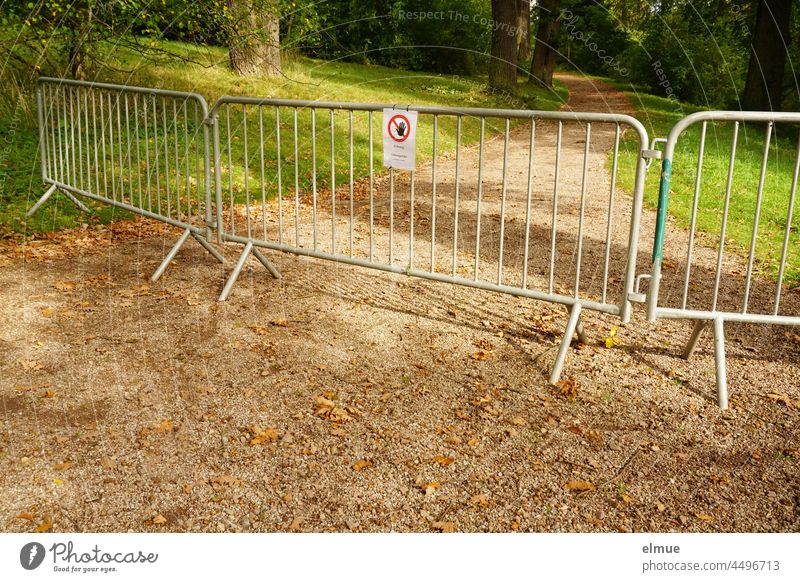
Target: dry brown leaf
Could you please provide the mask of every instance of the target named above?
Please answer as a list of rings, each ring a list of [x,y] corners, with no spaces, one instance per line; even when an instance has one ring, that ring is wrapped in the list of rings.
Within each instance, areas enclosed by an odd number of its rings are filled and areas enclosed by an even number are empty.
[[[242,481],[239,479],[230,475],[220,475],[214,477],[210,479],[210,483],[218,485],[235,486],[241,485]]]
[[[323,395],[316,397],[316,408],[314,414],[319,417],[324,418],[335,423],[340,423],[350,421],[351,417],[347,410],[339,406],[332,400]]]
[[[493,351],[495,347],[493,343],[485,339],[480,339],[473,342],[473,345],[481,350],[489,352]]]
[[[527,424],[527,423],[526,419],[520,416],[515,416],[511,421],[511,423],[517,426],[523,426]]]
[[[53,522],[51,516],[45,516],[43,520],[34,530],[35,533],[44,533],[50,531],[53,527]]]
[[[695,513],[695,517],[702,520],[706,522],[712,522],[714,519],[714,517],[710,515],[702,513]]]
[[[440,455],[438,455],[433,458],[433,462],[435,462],[443,466],[446,466],[451,464],[454,462],[454,458]]]
[[[249,442],[250,447],[267,442],[274,442],[278,440],[279,435],[276,429],[270,428],[263,430],[255,426],[249,427],[252,437]]]
[[[57,464],[53,467],[57,470],[61,471],[66,470],[72,467],[74,463],[67,461],[65,461]]]
[[[577,396],[580,385],[572,378],[566,378],[557,382],[556,382],[555,386],[559,389],[559,393],[566,398],[570,400],[575,400]]]
[[[52,284],[53,288],[60,291],[67,292],[72,292],[75,288],[78,282],[69,280],[63,280],[61,281],[57,281]]]
[[[574,480],[576,481],[570,481],[564,485],[564,489],[570,491],[586,491],[593,490],[595,486],[591,483],[586,481]]]
[[[424,491],[426,496],[432,495],[435,491],[441,487],[441,483],[435,481],[424,484],[421,488]]]
[[[56,392],[54,390],[50,389],[46,389],[46,391],[39,397],[44,398],[52,398],[56,396]]]
[[[19,363],[24,370],[29,371],[37,371],[43,369],[43,365],[37,361],[31,360],[21,360]]]
[[[163,515],[159,514],[152,518],[152,524],[155,525],[161,525],[166,524],[167,520]]]
[[[666,507],[663,503],[659,502],[656,503],[656,508],[659,513],[663,513],[666,509]]]
[[[474,447],[478,445],[480,441],[479,440],[477,437],[472,437],[474,438],[470,438],[467,442],[467,445],[471,447]]]
[[[42,316],[47,317],[45,318],[50,318],[52,317],[54,313],[54,309],[51,307],[46,307],[40,309]]]
[[[249,329],[258,335],[266,335],[267,333],[267,328],[262,326],[254,325],[248,326],[248,330]]]
[[[303,524],[305,520],[302,516],[298,516],[294,518],[289,527],[290,531],[299,531]]]
[[[431,525],[434,529],[438,530],[443,533],[455,533],[456,529],[455,523],[451,522],[435,521]]]
[[[473,360],[482,361],[488,360],[492,354],[492,352],[487,350],[479,350],[470,356]]]
[[[769,393],[765,396],[776,403],[780,403],[784,404],[787,408],[791,409],[795,408],[794,402],[789,398],[787,394],[783,393]]]
[[[620,498],[625,504],[629,504],[632,500],[632,498],[629,494],[625,493],[620,493]]]
[[[471,497],[468,505],[478,507],[476,506],[485,507],[489,505],[489,499],[487,495],[483,494],[479,494]]]
[[[582,434],[583,431],[580,427],[576,426],[572,425],[574,426],[570,426],[566,429],[573,434]]]
[[[372,466],[373,465],[372,461],[364,459],[356,462],[352,465],[352,469],[357,472],[359,472],[364,469]]]
[[[169,419],[165,419],[160,422],[160,424],[154,429],[158,432],[170,433],[175,431],[175,427],[173,422]]]
[[[27,513],[21,513],[16,516],[17,519],[23,519],[28,521],[32,521],[36,518],[33,514],[29,513],[25,512]]]

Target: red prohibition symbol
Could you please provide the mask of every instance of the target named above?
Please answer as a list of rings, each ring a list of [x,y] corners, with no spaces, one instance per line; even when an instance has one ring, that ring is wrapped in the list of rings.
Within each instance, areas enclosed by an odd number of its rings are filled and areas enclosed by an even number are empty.
[[[389,134],[392,139],[397,142],[404,142],[409,136],[411,132],[411,124],[406,116],[399,114],[390,118],[388,125]]]

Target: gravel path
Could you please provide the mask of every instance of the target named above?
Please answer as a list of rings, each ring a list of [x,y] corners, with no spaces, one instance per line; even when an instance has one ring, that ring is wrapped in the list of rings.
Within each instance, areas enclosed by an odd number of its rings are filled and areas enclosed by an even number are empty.
[[[249,263],[227,303],[215,301],[226,275],[197,245],[187,245],[158,285],[147,279],[176,236],[174,230],[122,222],[110,228],[75,231],[23,248],[3,247],[0,262],[0,514],[3,531],[408,531],[799,531],[800,508],[800,336],[786,328],[731,325],[727,328],[731,409],[721,413],[715,402],[712,345],[706,336],[691,362],[677,357],[692,328],[688,322],[645,323],[642,308],[616,334],[622,343],[608,350],[602,340],[617,322],[612,316],[584,312],[589,345],[573,345],[559,388],[547,384],[548,371],[566,319],[564,307],[291,256],[270,254],[284,278],[274,282],[255,261]],[[605,159],[614,131],[599,126],[592,129],[584,293],[601,297],[608,176]],[[575,258],[576,246],[567,233],[574,228],[582,168],[583,132],[565,131],[564,188],[557,256]],[[600,83],[564,75],[573,110],[630,110],[625,96]],[[612,283],[618,286],[626,246],[629,198],[620,193],[613,224]],[[534,201],[546,203],[554,138],[542,127]],[[655,213],[643,213],[638,272],[646,272]],[[520,232],[521,190],[509,190],[510,253]],[[498,238],[481,241],[481,277],[496,272]],[[511,172],[525,162],[528,135],[523,127],[513,132]],[[407,251],[408,206],[397,206],[397,255]],[[460,268],[472,266],[474,243],[467,225],[459,241]],[[529,275],[536,286],[547,281],[540,254],[533,253]],[[569,292],[574,276],[567,261],[560,261],[555,283]],[[478,169],[475,147],[464,156],[465,184]],[[725,285],[735,285],[742,260],[730,258]],[[502,159],[502,137],[487,144],[487,160]],[[670,251],[680,248],[687,234],[670,226]],[[418,260],[424,264],[430,243],[420,226]],[[451,233],[445,205],[438,231],[444,244]],[[757,285],[752,301],[767,303],[769,285]],[[699,269],[713,264],[713,250],[699,250]],[[427,190],[420,184],[416,209],[423,220]],[[520,277],[519,260],[509,258],[507,277]],[[533,232],[550,240],[544,213]],[[799,308],[796,289],[786,294],[787,310]],[[497,184],[497,163],[486,174],[487,183]],[[475,202],[475,193],[465,186],[464,205]],[[488,216],[497,193],[487,187]],[[223,253],[233,260],[241,248],[231,245]],[[680,265],[680,253],[669,254],[667,264]]]

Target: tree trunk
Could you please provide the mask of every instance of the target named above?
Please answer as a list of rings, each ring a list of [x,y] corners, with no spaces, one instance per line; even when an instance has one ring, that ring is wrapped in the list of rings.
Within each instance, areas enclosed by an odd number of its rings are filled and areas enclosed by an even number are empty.
[[[792,0],[760,0],[758,5],[755,28],[752,39],[749,65],[741,105],[743,110],[781,111],[781,106],[784,69],[790,43],[789,30]]]
[[[242,76],[261,74],[275,76],[281,73],[280,45],[279,40],[279,17],[277,0],[228,0],[231,22],[229,34],[229,48],[230,64],[233,71]]]
[[[553,72],[558,48],[557,41],[560,24],[559,12],[560,8],[560,0],[540,0],[538,4],[540,11],[530,75],[530,82],[535,82],[544,87],[552,87]]]
[[[492,33],[491,58],[489,64],[489,86],[516,94],[517,86],[517,43],[515,31],[519,0],[492,0],[492,18],[494,22]]]
[[[523,62],[527,63],[531,58],[530,27],[530,17],[531,11],[530,0],[518,0],[519,2],[517,17],[516,41],[517,43],[517,63]]]

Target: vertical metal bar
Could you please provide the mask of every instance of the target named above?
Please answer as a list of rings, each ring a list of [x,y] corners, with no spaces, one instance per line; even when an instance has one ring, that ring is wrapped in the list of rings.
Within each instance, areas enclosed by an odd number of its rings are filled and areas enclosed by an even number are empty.
[[[777,285],[775,304],[773,314],[778,316],[781,297],[782,287],[791,232],[794,208],[798,183],[798,177],[800,174],[800,139],[799,137],[794,171],[788,207],[788,211],[780,264]]]
[[[722,222],[716,269],[714,288],[712,298],[712,311],[716,311],[721,275],[728,215],[729,211],[735,159],[739,128],[738,120],[734,125],[734,129],[730,157]]]
[[[134,206],[133,191],[133,170],[132,166],[131,143],[130,125],[129,104],[128,93],[125,94],[126,141],[127,160],[128,172],[129,203]]]
[[[459,176],[460,166],[461,143],[462,133],[462,120],[461,115],[457,115],[457,137],[455,167],[454,198],[453,253],[452,276],[456,277],[458,248],[458,222],[459,200],[460,174]]]
[[[414,248],[414,217],[415,203],[414,199],[415,195],[415,171],[411,169],[410,176],[410,224],[409,228],[410,232],[409,253],[409,259],[408,268],[413,270]]]
[[[242,125],[243,131],[243,148],[244,164],[243,162],[244,174],[245,204],[246,218],[246,231],[248,239],[252,239],[251,226],[250,190],[249,189],[249,162],[248,147],[247,124],[247,105],[242,103],[242,109],[243,121]]]
[[[112,198],[115,202],[117,199],[116,169],[115,166],[115,148],[113,115],[114,111],[112,96],[109,91],[108,97],[109,111],[108,110],[109,120],[109,142],[110,158],[111,174]]]
[[[97,112],[96,97],[93,91],[92,98],[92,123],[93,145],[95,172],[95,194],[101,195],[100,186],[100,169],[98,152],[97,133]]]
[[[435,262],[436,230],[436,188],[437,184],[436,175],[437,149],[438,119],[438,114],[434,114],[433,119],[432,157],[432,179],[431,202],[431,262],[430,271],[436,273]]]
[[[312,133],[311,137],[312,147],[312,229],[313,249],[317,250],[317,197],[316,156],[316,108],[311,108],[311,125]]]
[[[149,141],[149,125],[147,117],[148,107],[147,96],[143,96],[143,122],[145,138],[145,162],[147,207],[149,212],[152,212],[151,174],[150,164]]]
[[[389,171],[390,181],[389,211],[390,224],[389,243],[389,265],[393,264],[394,238],[394,169],[390,167]]]
[[[189,123],[188,104],[188,100],[184,100],[182,104],[183,114],[182,119],[184,131],[184,145],[185,179],[185,190],[187,213],[187,224],[191,224],[192,220],[191,201],[191,191],[190,176],[191,170],[190,166],[189,145],[189,131],[188,127]],[[200,185],[199,180],[197,186],[199,191]]]
[[[86,188],[90,193],[92,190],[92,179],[93,173],[91,169],[91,151],[89,143],[90,142],[89,135],[90,135],[89,126],[88,99],[89,91],[87,88],[84,92],[84,108],[83,106],[84,120],[85,146],[86,152],[86,165],[87,169],[86,184],[87,184]]]
[[[604,260],[604,270],[603,279],[602,298],[601,303],[606,304],[611,249],[612,233],[612,229],[614,213],[617,172],[619,156],[619,147],[621,131],[619,122],[615,126],[615,140],[612,166],[610,191],[609,195],[606,236],[606,244]]]
[[[47,138],[47,133],[44,121],[45,116],[44,111],[44,102],[42,94],[42,87],[38,86],[36,90],[37,110],[37,116],[39,141],[40,168],[42,180],[46,180],[49,176],[48,150],[49,142]]]
[[[267,241],[267,227],[266,198],[265,182],[264,153],[263,117],[263,105],[258,105],[259,135],[259,148],[260,170],[261,189],[262,233],[263,239]],[[280,166],[278,169],[278,178],[280,181]],[[280,147],[278,143],[278,153]]]
[[[170,183],[169,152],[168,135],[168,128],[166,114],[167,107],[166,102],[166,98],[162,96],[162,113],[163,135],[164,140],[163,144],[163,148],[165,163],[165,182],[167,201],[167,216],[171,218],[172,212],[171,213],[172,201]]]
[[[117,128],[118,144],[119,172],[120,201],[124,201],[125,188],[124,187],[124,173],[123,150],[121,126],[121,105],[120,103],[121,93],[117,93],[116,101],[117,113]]]
[[[84,190],[83,149],[82,144],[83,140],[82,129],[82,119],[81,96],[81,87],[75,87],[75,96],[77,119],[78,149],[77,162],[80,188]]]
[[[158,137],[157,95],[153,95],[153,128],[154,150],[155,173],[156,183],[156,200],[157,206],[156,213],[161,214],[162,201],[161,198],[160,175],[160,161]]]
[[[235,222],[235,203],[233,189],[233,168],[231,148],[231,143],[230,106],[225,103],[226,127],[227,150],[228,164],[227,172],[228,174],[229,196],[230,204],[230,214],[231,234],[236,235]]]
[[[215,198],[216,212],[216,218],[217,240],[221,244],[224,239],[224,230],[225,230],[222,193],[221,148],[219,114],[217,109],[213,115],[212,122],[214,161]],[[206,162],[206,167],[208,170],[208,165]]]
[[[532,197],[533,175],[534,150],[535,142],[535,120],[532,119],[529,146],[529,157],[526,201],[526,212],[524,242],[523,270],[522,289],[527,289],[528,266],[529,256],[530,225],[531,221],[531,205]]]
[[[297,109],[295,106],[294,111],[294,147],[295,169],[295,246],[299,246],[299,164],[298,141],[298,126]]]
[[[175,166],[175,189],[176,211],[176,216],[177,220],[181,221],[180,179],[180,168],[181,166],[179,156],[179,144],[177,122],[177,103],[176,99],[172,99],[173,109],[173,134],[174,140]]]
[[[690,281],[697,214],[701,185],[705,144],[707,129],[707,122],[703,122],[701,130],[701,135],[698,156],[695,187],[694,191],[692,211],[690,220],[689,239],[687,254],[682,301],[682,309],[686,309],[688,301],[689,281]]]
[[[77,173],[75,163],[75,130],[73,96],[74,92],[72,88],[69,89],[70,95],[69,112],[70,120],[69,124],[70,130],[70,137],[71,147],[67,150],[72,167],[71,177],[69,183],[72,187],[77,186]]]
[[[728,395],[727,384],[726,361],[723,320],[720,316],[714,320],[714,341],[717,391],[719,407],[725,411],[728,407]]]
[[[63,183],[65,183],[65,162],[64,147],[66,144],[66,139],[61,140],[64,128],[64,124],[62,122],[63,116],[62,114],[65,108],[65,104],[63,94],[63,92],[60,87],[56,89],[56,100],[57,104],[56,113],[56,120],[58,127],[58,132],[57,136],[58,140],[58,155],[59,175],[58,180]]]
[[[350,213],[349,230],[349,256],[353,257],[354,219],[354,123],[353,110],[349,110],[349,209]]]
[[[748,263],[745,288],[743,302],[742,313],[747,313],[753,270],[761,209],[763,198],[763,192],[769,156],[769,151],[773,126],[773,122],[768,122],[766,134],[764,150],[757,194],[757,198]]]
[[[563,122],[559,120],[557,135],[555,169],[552,215],[550,259],[549,270],[548,293],[552,294],[554,289],[554,276],[556,245],[557,221],[560,162],[563,126]]]
[[[144,209],[143,200],[143,196],[141,172],[141,154],[140,133],[139,126],[140,128],[138,106],[138,95],[134,94],[134,107],[135,129],[136,155],[136,170],[139,200],[139,208]]]
[[[202,121],[203,139],[203,205],[205,206],[206,242],[210,243],[212,235],[212,225],[217,231],[218,240],[222,239],[222,210],[221,197],[215,186],[217,216],[215,221],[212,213],[211,190],[211,167],[209,129],[208,114],[204,112],[204,117]],[[217,133],[214,138],[215,148],[214,154],[215,166],[219,158],[218,146],[219,142]],[[201,192],[199,185],[200,179],[198,174],[198,217],[200,216]],[[215,130],[218,126],[218,120],[215,113],[211,122]],[[199,166],[199,146],[196,144],[196,166]],[[197,127],[197,113],[198,103],[195,102],[195,124]],[[216,257],[222,262],[221,257]]]
[[[373,262],[374,250],[374,179],[373,156],[373,111],[369,111],[368,119],[369,131],[369,261]]]
[[[587,123],[586,128],[583,169],[581,187],[581,193],[577,247],[577,256],[574,292],[574,297],[578,299],[582,261],[583,239],[586,200],[587,180],[588,158],[591,134],[591,123]]]
[[[203,207],[206,206],[207,217],[206,222],[207,233],[206,234],[206,241],[210,243],[211,235],[211,228],[213,220],[211,213],[210,190],[208,184],[201,175],[200,164],[200,130],[201,126],[198,117],[198,102],[193,100],[193,106],[194,130],[192,138],[195,160],[194,168],[196,180],[197,204],[197,213],[198,219],[202,217]],[[207,119],[202,119],[202,126],[204,137],[203,141],[204,147],[204,167],[209,165],[212,162],[209,156],[208,139],[208,126]],[[201,197],[208,187],[208,203],[204,204]],[[192,219],[190,204],[189,209],[190,214],[189,219],[190,223]],[[185,123],[188,125],[188,111]]]
[[[503,278],[504,238],[505,240],[505,216],[506,204],[507,184],[508,162],[508,149],[510,126],[510,120],[507,116],[505,123],[504,150],[503,157],[503,170],[502,181],[501,202],[500,225],[500,234],[497,281],[498,285],[502,284]]]
[[[478,169],[478,185],[476,205],[476,231],[474,272],[473,279],[477,282],[479,274],[480,243],[481,223],[481,206],[483,187],[483,162],[484,148],[485,126],[485,117],[482,116],[480,120],[479,150]]]
[[[330,136],[331,156],[331,182],[330,186],[331,194],[331,200],[332,216],[331,220],[332,226],[332,235],[331,233],[332,245],[331,249],[332,254],[336,254],[336,211],[335,194],[336,190],[335,181],[335,128],[334,110],[330,109],[330,126],[331,132]]]
[[[279,231],[278,236],[279,245],[283,243],[283,228],[282,189],[282,167],[281,144],[281,131],[280,108],[276,106],[276,147],[277,167],[278,191],[277,195],[278,215],[278,227]]]

